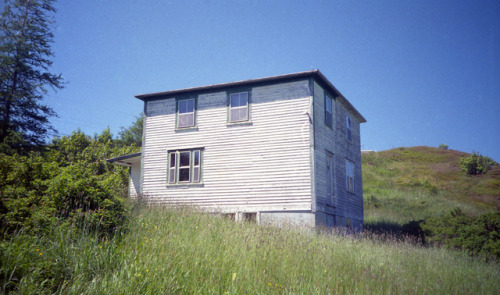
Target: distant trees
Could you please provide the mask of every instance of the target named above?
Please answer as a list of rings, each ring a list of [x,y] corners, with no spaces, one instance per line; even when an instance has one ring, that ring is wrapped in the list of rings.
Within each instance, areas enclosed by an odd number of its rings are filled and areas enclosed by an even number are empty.
[[[0,22],[0,145],[3,145],[3,150],[8,147],[18,150],[24,147],[43,144],[49,131],[55,131],[49,122],[49,118],[57,115],[52,108],[42,103],[42,99],[47,92],[47,88],[58,89],[63,88],[63,80],[60,74],[53,74],[49,71],[52,64],[51,58],[53,54],[51,47],[53,39],[52,27],[54,23],[52,15],[55,11],[53,4],[56,0],[4,0],[5,5]]]

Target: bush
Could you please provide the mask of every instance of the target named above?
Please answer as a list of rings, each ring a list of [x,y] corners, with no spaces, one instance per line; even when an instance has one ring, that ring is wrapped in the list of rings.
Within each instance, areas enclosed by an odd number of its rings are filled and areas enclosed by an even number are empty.
[[[127,194],[128,178],[127,168],[110,164],[104,160],[115,156],[135,152],[137,148],[126,147],[122,148],[115,147],[109,130],[105,130],[102,134],[92,138],[78,131],[67,137],[57,138],[43,152],[32,152],[26,155],[12,155],[0,154],[0,235],[10,234],[21,229],[27,233],[46,232],[50,224],[69,222],[85,223],[87,229],[98,229],[102,232],[111,232],[123,223],[125,213],[124,198]]]
[[[441,144],[437,147],[440,149],[444,150],[448,150],[449,146],[445,144]]]
[[[478,256],[500,260],[500,212],[487,213],[476,217],[467,216],[458,208],[445,215],[446,216],[430,218],[421,224],[427,242],[438,245],[443,245],[452,248],[461,249],[474,256]]]
[[[497,164],[494,160],[488,157],[480,155],[479,153],[474,152],[470,157],[460,158],[460,166],[463,171],[470,175],[484,174],[493,166]]]

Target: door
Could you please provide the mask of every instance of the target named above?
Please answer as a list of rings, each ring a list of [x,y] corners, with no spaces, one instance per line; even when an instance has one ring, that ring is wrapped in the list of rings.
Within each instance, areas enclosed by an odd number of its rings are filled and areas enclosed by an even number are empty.
[[[327,205],[329,205],[335,207],[335,177],[334,179],[335,172],[334,174],[335,167],[334,162],[334,158],[333,154],[329,153],[327,153],[326,162],[326,171],[327,169],[326,178],[326,188],[327,196],[326,194],[327,201]]]

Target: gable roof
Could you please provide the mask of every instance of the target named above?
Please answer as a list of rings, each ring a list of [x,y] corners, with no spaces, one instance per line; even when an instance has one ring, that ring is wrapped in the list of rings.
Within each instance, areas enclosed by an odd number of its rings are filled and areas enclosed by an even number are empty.
[[[320,85],[328,90],[336,96],[357,119],[361,124],[367,121],[342,94],[335,87],[318,69],[314,70],[288,74],[240,81],[225,83],[215,84],[203,86],[174,90],[136,95],[135,97],[145,102],[153,100],[162,99],[178,95],[182,95],[194,93],[206,92],[210,92],[229,88],[245,86],[251,86],[265,84],[272,84],[280,82],[286,82],[308,78],[314,78]]]

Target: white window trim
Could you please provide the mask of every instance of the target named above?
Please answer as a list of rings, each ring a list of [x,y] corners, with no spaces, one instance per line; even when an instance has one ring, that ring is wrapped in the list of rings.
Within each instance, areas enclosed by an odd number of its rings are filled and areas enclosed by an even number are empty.
[[[167,153],[167,185],[172,186],[179,185],[194,184],[198,184],[202,183],[202,154],[203,148],[194,148],[192,149],[168,150]],[[180,166],[180,154],[189,152],[189,166]],[[189,169],[189,181],[180,181],[180,168]],[[199,153],[199,161],[198,165],[195,165],[195,153]],[[172,155],[175,155],[175,160],[174,167],[172,167],[171,162]],[[194,174],[195,169],[193,168],[198,168],[197,177],[197,181],[195,181],[196,178]],[[171,176],[174,172],[174,182],[171,181]]]
[[[180,98],[182,99],[177,99],[176,104],[177,102],[177,113],[176,128],[179,129],[184,129],[195,128],[196,126],[196,114],[197,102],[196,98]],[[190,100],[194,101],[193,102],[193,110],[192,112],[180,113],[180,103],[183,102],[189,101]],[[180,117],[182,116],[191,115],[191,113],[193,117],[193,121],[192,125],[180,126]]]
[[[244,122],[249,122],[250,120],[250,92],[248,91],[242,91],[238,92],[235,92],[229,93],[228,98],[228,123],[231,124],[236,124]],[[247,93],[247,102],[245,106],[232,107],[231,102],[231,96],[234,95],[239,95],[243,93]],[[231,114],[231,110],[238,110],[240,109],[246,109],[246,119],[236,120],[232,120]]]

